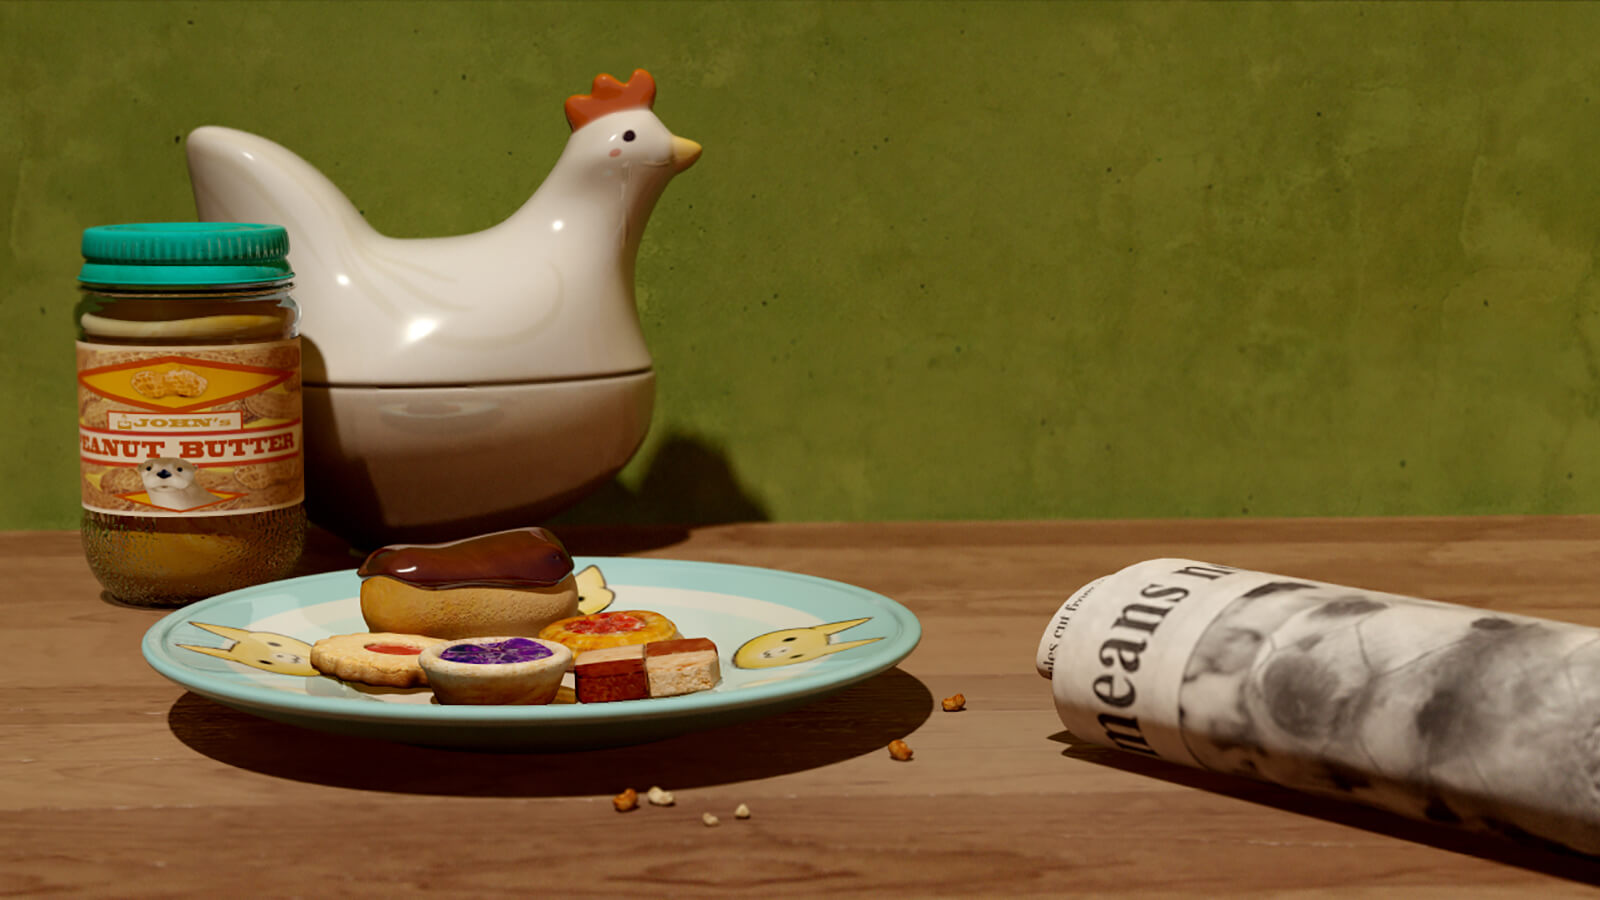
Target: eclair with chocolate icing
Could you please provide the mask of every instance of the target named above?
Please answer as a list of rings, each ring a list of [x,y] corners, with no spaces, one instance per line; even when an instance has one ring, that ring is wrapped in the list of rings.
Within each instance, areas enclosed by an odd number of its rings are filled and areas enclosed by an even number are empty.
[[[547,624],[576,614],[579,600],[572,558],[553,532],[533,526],[439,544],[386,546],[370,554],[357,571],[361,579],[361,611],[370,631],[416,634],[448,639],[493,635],[535,637]]]

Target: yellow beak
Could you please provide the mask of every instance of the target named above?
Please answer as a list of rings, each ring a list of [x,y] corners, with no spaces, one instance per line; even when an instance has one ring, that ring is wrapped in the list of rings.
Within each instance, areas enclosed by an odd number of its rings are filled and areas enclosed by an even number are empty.
[[[696,142],[679,136],[673,136],[672,141],[672,164],[675,172],[681,172],[692,166],[699,157],[702,151],[702,146]]]

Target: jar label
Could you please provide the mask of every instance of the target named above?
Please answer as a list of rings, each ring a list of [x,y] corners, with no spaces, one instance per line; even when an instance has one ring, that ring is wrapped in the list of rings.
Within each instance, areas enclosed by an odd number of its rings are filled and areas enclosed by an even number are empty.
[[[234,515],[291,506],[303,501],[302,418],[299,340],[294,339],[264,343],[170,347],[113,345],[77,342],[77,362],[82,506],[90,511],[127,516],[174,517]]]

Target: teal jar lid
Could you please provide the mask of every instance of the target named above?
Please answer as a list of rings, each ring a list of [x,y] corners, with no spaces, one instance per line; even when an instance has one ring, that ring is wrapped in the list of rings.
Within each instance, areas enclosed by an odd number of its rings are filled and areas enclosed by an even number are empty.
[[[116,286],[236,286],[284,281],[294,277],[287,260],[289,245],[286,229],[280,225],[212,222],[176,222],[168,223],[135,223],[86,228],[82,241],[83,266],[78,280],[85,284]]]

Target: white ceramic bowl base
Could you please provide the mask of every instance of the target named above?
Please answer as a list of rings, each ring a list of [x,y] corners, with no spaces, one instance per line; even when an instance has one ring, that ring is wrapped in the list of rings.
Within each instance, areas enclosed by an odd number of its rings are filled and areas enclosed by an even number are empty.
[[[306,385],[304,405],[307,477],[307,507],[311,520],[362,549],[398,542],[432,542],[461,538],[488,531],[536,524],[582,497],[618,472],[643,442],[653,411],[655,374],[649,371],[620,376],[543,383],[458,387],[363,387]]]

